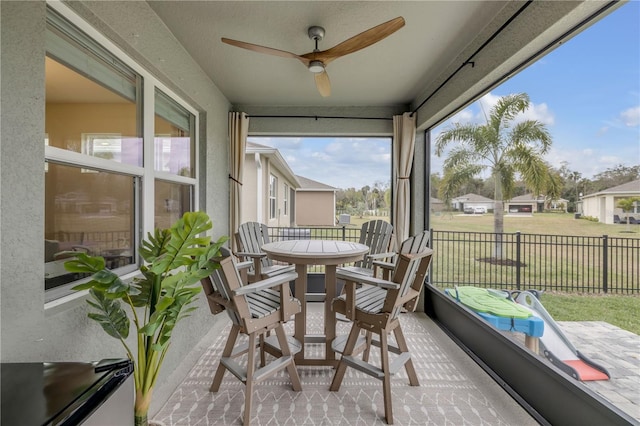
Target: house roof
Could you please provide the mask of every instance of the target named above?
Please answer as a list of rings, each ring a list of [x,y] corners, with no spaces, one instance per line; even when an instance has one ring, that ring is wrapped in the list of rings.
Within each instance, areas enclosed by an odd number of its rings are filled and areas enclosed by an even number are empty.
[[[245,155],[250,154],[259,154],[264,157],[269,159],[274,167],[282,173],[292,183],[295,188],[300,188],[300,183],[291,169],[278,150],[275,148],[247,141],[245,152]]]
[[[633,181],[629,182],[619,185],[597,192],[585,195],[581,198],[587,198],[596,196],[601,195],[611,194],[632,195],[636,196],[640,195],[640,179]]]
[[[472,193],[468,193],[468,194],[453,198],[452,201],[456,202],[460,201],[471,202],[493,202],[494,200],[488,198],[477,194]]]
[[[545,198],[541,196],[535,197],[530,193],[514,197],[506,201],[513,202],[543,202]]]
[[[297,179],[300,184],[299,191],[337,191],[338,189],[334,187],[330,186],[314,180],[303,177],[299,175],[296,175]]]

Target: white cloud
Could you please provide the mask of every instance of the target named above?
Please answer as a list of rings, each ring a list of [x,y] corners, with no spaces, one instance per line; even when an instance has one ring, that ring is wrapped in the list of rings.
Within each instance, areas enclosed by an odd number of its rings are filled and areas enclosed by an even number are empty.
[[[252,138],[258,143],[277,148],[292,169],[294,173],[338,188],[344,188],[351,187],[360,188],[366,185],[372,186],[377,182],[388,183],[390,179],[391,149],[390,138],[375,138],[348,137],[344,138],[268,138]]]
[[[459,112],[444,123],[447,128],[452,123],[468,124],[472,123],[479,124],[485,124],[492,110],[498,102],[501,97],[492,93],[487,93],[477,101],[469,107]],[[521,122],[527,120],[536,120],[546,125],[553,125],[556,119],[546,103],[537,104],[530,101],[529,108],[523,113],[519,114],[515,117],[514,122]]]
[[[311,157],[313,160],[317,160],[325,162],[325,161],[329,161],[333,158],[332,157],[323,152],[313,151],[315,152],[311,153]]]
[[[521,122],[527,120],[536,120],[546,125],[553,125],[555,121],[554,116],[546,103],[537,104],[530,101],[529,106],[525,112],[517,115],[514,119],[514,122]],[[492,108],[497,104],[501,97],[490,93],[488,93],[479,100],[480,105],[488,117]]]
[[[623,123],[628,127],[636,127],[640,126],[640,106],[636,106],[638,107],[633,107],[625,110],[620,113],[620,118]]]

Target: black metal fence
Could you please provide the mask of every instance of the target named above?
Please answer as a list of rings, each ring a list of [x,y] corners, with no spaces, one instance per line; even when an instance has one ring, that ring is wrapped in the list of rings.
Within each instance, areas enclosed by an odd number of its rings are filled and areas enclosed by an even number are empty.
[[[511,233],[498,234],[492,233],[445,231],[430,230],[430,245],[435,252],[430,274],[430,284],[440,287],[451,287],[457,285],[468,285],[516,290],[531,289],[591,293],[640,294],[640,239],[610,237],[606,235],[596,237]],[[330,228],[270,228],[270,237],[273,241],[288,239],[332,239],[358,242],[360,228],[343,226]],[[318,267],[310,267],[310,272],[322,272]]]
[[[435,252],[431,271],[433,284],[439,286],[468,285],[514,289],[531,289],[593,293],[605,292],[618,293],[640,293],[640,239],[610,237],[606,235],[597,237],[549,235],[514,233],[497,234],[491,233],[438,231],[431,230],[431,245]]]

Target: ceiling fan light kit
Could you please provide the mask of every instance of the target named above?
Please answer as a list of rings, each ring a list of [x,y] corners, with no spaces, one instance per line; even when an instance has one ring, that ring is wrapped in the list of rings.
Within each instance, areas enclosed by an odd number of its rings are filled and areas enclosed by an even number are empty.
[[[282,57],[296,59],[305,65],[315,76],[316,87],[323,97],[329,96],[331,92],[329,78],[326,72],[326,66],[334,60],[365,48],[378,42],[389,36],[404,26],[405,22],[402,17],[398,17],[367,30],[329,49],[322,51],[318,50],[318,42],[324,38],[325,29],[318,26],[312,26],[308,28],[308,37],[315,42],[315,49],[311,52],[301,55],[268,47],[226,38],[222,38],[222,42],[230,45],[265,54]]]
[[[311,61],[310,61],[308,69],[313,73],[320,73],[324,71],[325,69],[324,65],[321,61],[315,60]]]

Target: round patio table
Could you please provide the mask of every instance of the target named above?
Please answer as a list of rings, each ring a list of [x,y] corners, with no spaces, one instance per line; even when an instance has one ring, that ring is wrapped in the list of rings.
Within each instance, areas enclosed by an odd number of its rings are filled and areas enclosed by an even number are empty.
[[[298,277],[295,282],[295,296],[300,300],[302,307],[301,312],[295,315],[295,329],[294,336],[302,345],[302,349],[296,356],[296,365],[325,365],[336,366],[338,362],[332,349],[331,344],[336,335],[336,317],[331,308],[332,301],[336,296],[336,265],[353,262],[361,259],[369,251],[369,247],[358,243],[335,240],[288,240],[268,243],[261,247],[268,257],[275,260],[294,264]],[[324,335],[306,335],[306,309],[307,265],[325,265],[325,292]],[[305,358],[305,343],[325,343],[325,358]]]

